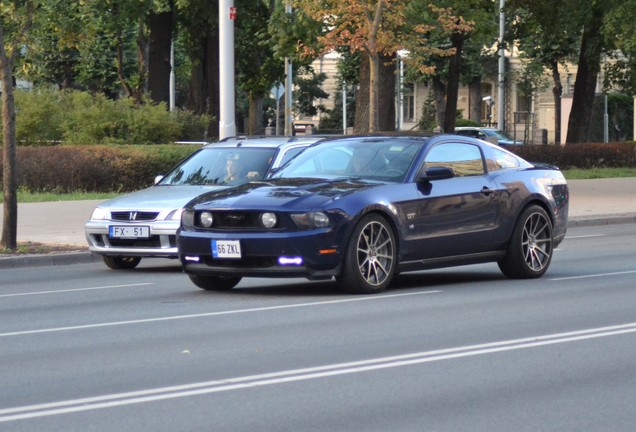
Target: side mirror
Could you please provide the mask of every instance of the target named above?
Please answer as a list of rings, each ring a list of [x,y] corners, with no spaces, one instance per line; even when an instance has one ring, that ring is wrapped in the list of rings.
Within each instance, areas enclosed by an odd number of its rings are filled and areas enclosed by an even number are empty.
[[[421,175],[418,179],[418,181],[422,181],[426,182],[445,179],[454,178],[454,171],[451,167],[437,166],[436,167],[432,167],[426,170],[424,174]]]
[[[163,175],[157,175],[154,179],[154,183],[155,185],[159,183],[164,177]]]

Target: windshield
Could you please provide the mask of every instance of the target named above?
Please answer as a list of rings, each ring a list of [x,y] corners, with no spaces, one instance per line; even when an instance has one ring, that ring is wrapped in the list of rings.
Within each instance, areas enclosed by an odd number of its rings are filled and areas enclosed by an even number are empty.
[[[279,178],[328,178],[349,177],[361,179],[402,182],[406,174],[421,146],[421,142],[402,140],[377,138],[355,140],[330,141],[309,147],[273,176]]]
[[[276,148],[242,148],[206,148],[202,149],[168,173],[158,184],[162,186],[173,185],[227,185],[232,186],[263,178],[269,169],[276,152]]]

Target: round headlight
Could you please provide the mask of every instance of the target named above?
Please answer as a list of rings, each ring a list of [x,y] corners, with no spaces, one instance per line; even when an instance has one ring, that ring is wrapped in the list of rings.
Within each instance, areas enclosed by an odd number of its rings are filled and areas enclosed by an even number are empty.
[[[268,213],[262,213],[260,217],[261,223],[265,228],[272,228],[276,225],[277,221],[277,218],[275,214],[267,212]]]
[[[213,216],[211,212],[203,211],[205,212],[201,212],[199,218],[202,227],[208,228],[212,226],[213,222]]]
[[[321,212],[314,212],[312,215],[314,227],[328,227],[330,224],[328,216],[325,213]]]
[[[192,210],[184,210],[181,214],[181,224],[183,227],[190,228],[194,226],[194,211]]]

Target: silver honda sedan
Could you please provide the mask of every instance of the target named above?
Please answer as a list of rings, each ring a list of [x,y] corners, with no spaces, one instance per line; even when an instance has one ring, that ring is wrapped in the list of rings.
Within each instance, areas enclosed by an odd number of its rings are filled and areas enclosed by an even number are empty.
[[[85,225],[85,233],[91,252],[102,256],[106,265],[113,269],[134,269],[143,257],[177,258],[176,233],[179,226],[182,207],[198,195],[211,190],[235,186],[266,177],[271,171],[281,166],[311,144],[322,138],[310,135],[293,137],[237,137],[206,145],[175,167],[164,176],[157,178],[154,186],[106,201],[98,205]]]

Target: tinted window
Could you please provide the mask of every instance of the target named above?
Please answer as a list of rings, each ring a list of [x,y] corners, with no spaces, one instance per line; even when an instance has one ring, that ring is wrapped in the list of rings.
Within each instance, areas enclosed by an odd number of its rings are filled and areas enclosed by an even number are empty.
[[[437,166],[449,167],[453,169],[456,176],[464,176],[483,175],[485,171],[480,149],[476,145],[457,143],[444,143],[433,147],[428,153],[425,159],[425,164],[426,168]]]
[[[510,168],[516,168],[520,166],[518,159],[512,155],[502,150],[493,148],[491,151],[492,153],[492,159],[488,159],[488,169],[491,171]]]
[[[276,153],[276,148],[207,148],[200,150],[169,173],[157,185],[191,185],[230,184],[235,185],[249,181],[248,174],[252,179],[264,177]],[[229,171],[233,171],[240,180],[230,180]]]

